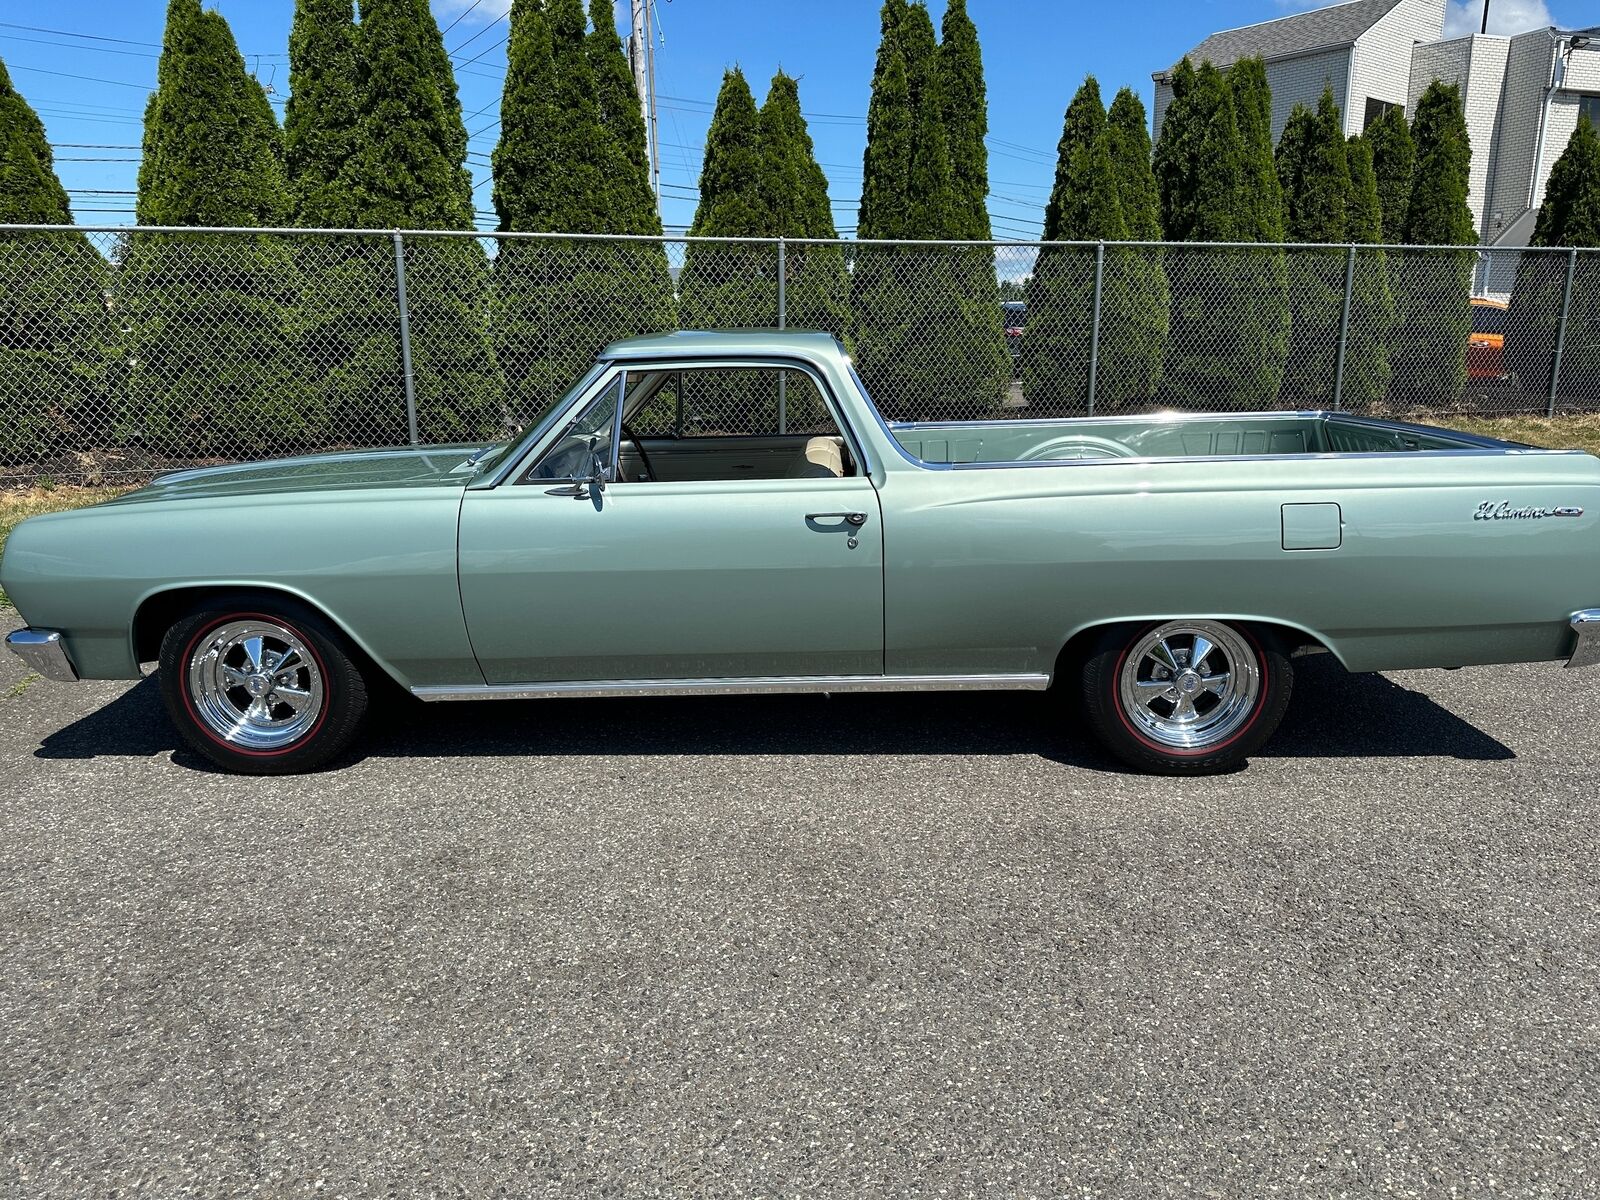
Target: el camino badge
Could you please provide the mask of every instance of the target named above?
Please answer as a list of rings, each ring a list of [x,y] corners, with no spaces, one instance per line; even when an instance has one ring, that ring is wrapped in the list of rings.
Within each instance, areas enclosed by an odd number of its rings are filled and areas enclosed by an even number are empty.
[[[1538,520],[1554,517],[1582,517],[1584,510],[1580,507],[1513,507],[1509,501],[1497,503],[1491,501],[1481,503],[1473,515],[1474,521],[1531,520]]]

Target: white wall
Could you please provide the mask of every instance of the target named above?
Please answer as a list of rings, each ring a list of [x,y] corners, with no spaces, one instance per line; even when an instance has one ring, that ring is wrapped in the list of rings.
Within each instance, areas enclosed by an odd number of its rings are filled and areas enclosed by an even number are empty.
[[[1407,106],[1408,120],[1414,119],[1418,100],[1433,80],[1456,84],[1461,91],[1467,128],[1472,149],[1467,198],[1480,239],[1484,236],[1490,168],[1495,156],[1496,131],[1511,39],[1492,35],[1477,35],[1414,48]]]
[[[1441,36],[1445,12],[1445,0],[1404,0],[1356,40],[1347,95],[1339,98],[1345,110],[1345,132],[1349,135],[1362,133],[1366,102],[1370,97],[1401,105],[1407,105],[1413,51],[1416,43],[1436,42]]]
[[[1331,87],[1335,99],[1342,107],[1349,87],[1352,46],[1269,61],[1266,66],[1267,77],[1272,93],[1272,136],[1275,146],[1297,102],[1314,110],[1325,87]]]

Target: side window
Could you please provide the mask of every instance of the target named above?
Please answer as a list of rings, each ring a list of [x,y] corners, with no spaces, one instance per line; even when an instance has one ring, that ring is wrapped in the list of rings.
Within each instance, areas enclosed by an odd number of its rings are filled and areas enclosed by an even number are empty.
[[[622,482],[681,482],[846,477],[861,473],[817,382],[804,370],[774,366],[701,366],[689,364],[630,372],[620,459]]]
[[[524,478],[531,480],[564,480],[589,477],[595,457],[603,464],[611,463],[613,434],[619,394],[622,382],[621,377],[610,385],[565,428]]]
[[[801,370],[773,368],[688,368],[671,373],[647,405],[630,417],[630,428],[643,437],[768,437],[788,435],[838,436],[839,430],[811,376]]]

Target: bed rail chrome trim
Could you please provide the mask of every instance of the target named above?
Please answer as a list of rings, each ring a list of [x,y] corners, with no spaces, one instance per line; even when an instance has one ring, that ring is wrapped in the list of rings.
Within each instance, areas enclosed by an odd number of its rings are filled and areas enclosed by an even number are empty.
[[[1573,650],[1565,665],[1568,668],[1579,668],[1600,665],[1600,608],[1577,611],[1570,616],[1570,623],[1576,636]]]
[[[29,627],[10,632],[5,639],[5,645],[22,659],[30,669],[47,679],[60,682],[76,682],[80,677],[67,656],[60,632]]]
[[[413,695],[424,701],[678,696],[701,695],[992,690],[1046,690],[1051,680],[1047,674],[803,676],[542,682],[465,686],[423,686],[410,688]]]

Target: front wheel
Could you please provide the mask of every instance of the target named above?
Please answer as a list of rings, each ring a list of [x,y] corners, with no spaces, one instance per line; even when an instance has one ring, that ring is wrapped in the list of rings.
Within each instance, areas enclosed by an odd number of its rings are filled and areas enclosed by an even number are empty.
[[[366,683],[338,633],[312,611],[286,601],[267,605],[245,601],[237,604],[211,603],[178,620],[165,634],[160,651],[160,686],[168,712],[181,736],[196,751],[225,770],[251,774],[287,774],[315,770],[343,751],[355,736],[367,706]]]
[[[1212,620],[1184,619],[1149,625],[1112,627],[1102,634],[1085,665],[1082,680],[1086,715],[1100,740],[1122,760],[1139,769],[1160,774],[1208,774],[1237,767],[1269,738],[1283,718],[1293,684],[1289,660],[1246,628]]]

